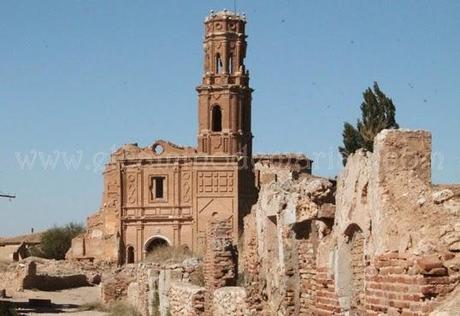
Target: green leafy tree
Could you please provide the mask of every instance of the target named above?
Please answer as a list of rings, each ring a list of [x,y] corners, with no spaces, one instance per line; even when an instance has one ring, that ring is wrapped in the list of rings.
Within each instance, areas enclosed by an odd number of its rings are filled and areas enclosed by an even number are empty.
[[[61,227],[54,227],[44,232],[41,239],[41,243],[39,248],[34,251],[33,255],[37,255],[46,258],[51,259],[55,259],[60,260],[65,259],[65,254],[70,248],[72,239],[84,232],[84,228],[83,225],[75,223],[70,223]]]
[[[343,147],[339,147],[339,151],[342,156],[344,166],[348,158],[348,157],[359,149],[362,148],[371,152],[373,151],[373,142],[376,135],[384,129],[395,129],[399,128],[395,118],[396,109],[391,99],[386,96],[380,89],[376,81],[374,82],[373,91],[370,87],[364,91],[363,96],[364,101],[361,105],[362,118],[358,119],[356,127],[345,121],[344,128],[342,135],[343,137]]]

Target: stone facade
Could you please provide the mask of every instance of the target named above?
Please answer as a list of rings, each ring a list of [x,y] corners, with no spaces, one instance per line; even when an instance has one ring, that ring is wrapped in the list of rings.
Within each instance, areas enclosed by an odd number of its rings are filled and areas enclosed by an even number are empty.
[[[102,208],[98,213],[88,218],[86,234],[75,239],[67,257],[72,259],[92,258],[120,263],[141,262],[151,250],[160,245],[185,246],[198,253],[203,251],[207,222],[211,219],[223,219],[231,221],[232,237],[236,241],[242,229],[242,219],[249,211],[256,198],[255,180],[252,164],[251,97],[252,90],[249,86],[249,74],[244,65],[246,50],[245,17],[226,11],[210,14],[205,20],[204,59],[204,72],[202,82],[197,88],[198,96],[198,144],[196,148],[178,146],[166,141],[158,140],[151,146],[143,148],[135,144],[126,145],[113,153],[104,173],[104,190]]]

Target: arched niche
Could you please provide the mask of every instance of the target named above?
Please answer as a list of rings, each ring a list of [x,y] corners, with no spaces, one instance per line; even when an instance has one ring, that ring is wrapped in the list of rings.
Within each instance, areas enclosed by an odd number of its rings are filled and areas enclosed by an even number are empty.
[[[156,235],[151,237],[145,242],[144,246],[144,250],[146,254],[150,253],[157,249],[161,247],[166,247],[171,246],[171,244],[169,240],[165,237],[160,235]]]

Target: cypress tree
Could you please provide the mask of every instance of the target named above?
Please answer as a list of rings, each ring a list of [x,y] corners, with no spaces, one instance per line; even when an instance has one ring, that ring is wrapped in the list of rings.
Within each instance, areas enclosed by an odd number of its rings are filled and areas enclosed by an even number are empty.
[[[343,164],[345,165],[348,157],[359,149],[362,148],[371,152],[373,151],[373,142],[376,135],[384,129],[390,129],[399,128],[395,118],[396,109],[390,97],[389,99],[380,89],[376,81],[374,82],[373,91],[370,87],[364,91],[363,96],[364,101],[361,105],[361,119],[358,119],[356,127],[345,121],[344,128],[342,135],[343,137],[343,147],[339,147],[339,151],[342,156]]]

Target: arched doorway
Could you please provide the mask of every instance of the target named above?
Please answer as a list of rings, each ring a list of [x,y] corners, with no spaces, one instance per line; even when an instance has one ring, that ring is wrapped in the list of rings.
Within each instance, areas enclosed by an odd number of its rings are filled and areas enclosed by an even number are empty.
[[[170,245],[169,241],[165,238],[160,236],[152,236],[145,244],[145,251],[147,254],[150,253],[159,248],[166,247],[170,246]]]
[[[221,132],[222,130],[222,111],[219,105],[214,105],[212,109],[212,131],[215,132]]]
[[[134,248],[133,246],[128,246],[127,251],[127,255],[126,253],[127,262],[126,260],[127,264],[129,264],[134,263],[135,259],[135,255]]]
[[[346,267],[351,278],[350,283],[350,291],[349,295],[350,299],[350,315],[360,315],[364,313],[365,297],[364,298],[365,280],[365,275],[364,271],[366,266],[364,253],[365,239],[363,232],[359,226],[355,224],[351,224],[344,232],[347,239],[348,252],[347,257],[347,267]]]

